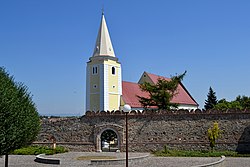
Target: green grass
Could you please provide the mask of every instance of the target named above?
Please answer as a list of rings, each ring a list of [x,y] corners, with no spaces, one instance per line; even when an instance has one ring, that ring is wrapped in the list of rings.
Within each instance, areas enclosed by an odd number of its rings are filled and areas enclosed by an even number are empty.
[[[164,148],[166,149],[159,151],[152,152],[155,156],[170,157],[219,157],[223,155],[227,157],[250,157],[250,154],[240,154],[236,152],[232,151],[199,151],[190,151],[176,150],[172,150]]]
[[[61,146],[57,146],[55,150],[54,150],[51,148],[47,146],[29,146],[27,147],[26,147],[14,150],[11,154],[18,155],[34,155],[43,154],[50,155],[60,153],[68,152],[68,150]]]

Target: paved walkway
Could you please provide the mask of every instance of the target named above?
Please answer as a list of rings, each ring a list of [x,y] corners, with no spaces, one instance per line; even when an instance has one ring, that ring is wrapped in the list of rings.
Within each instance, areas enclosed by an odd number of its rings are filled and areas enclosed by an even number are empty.
[[[121,158],[125,157],[125,153],[96,153],[90,152],[92,153],[80,152],[68,152],[70,153],[58,154],[50,157],[55,157],[61,159],[61,165],[54,165],[42,164],[34,162],[35,156],[27,155],[24,156],[20,155],[9,155],[9,167],[49,167],[53,166],[68,167],[95,167],[92,165],[90,165],[90,161],[81,161],[76,159],[77,157],[84,156],[105,156],[103,155],[110,156],[116,156],[117,158]],[[187,167],[213,162],[218,160],[221,158],[216,158],[208,157],[210,158],[184,157],[155,157],[151,156],[144,160],[139,163],[134,164],[130,164],[129,166],[138,167]],[[230,158],[226,157],[225,167],[250,167],[250,158]],[[134,157],[144,155],[147,153],[130,153],[129,156]],[[0,160],[0,167],[4,167],[4,155]],[[121,167],[125,165],[117,165],[114,167]],[[105,167],[100,165],[99,165],[99,167]]]

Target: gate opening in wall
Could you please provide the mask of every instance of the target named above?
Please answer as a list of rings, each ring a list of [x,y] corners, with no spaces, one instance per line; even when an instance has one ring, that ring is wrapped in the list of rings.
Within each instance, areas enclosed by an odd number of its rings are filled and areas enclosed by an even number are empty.
[[[117,135],[113,130],[109,129],[108,129],[104,131],[103,131],[101,135],[101,148],[102,152],[115,152],[119,149],[118,146],[118,139]]]

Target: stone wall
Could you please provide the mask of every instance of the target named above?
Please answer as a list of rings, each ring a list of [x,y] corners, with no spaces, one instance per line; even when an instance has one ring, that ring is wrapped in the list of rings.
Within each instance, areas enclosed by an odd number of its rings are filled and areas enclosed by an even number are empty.
[[[227,111],[205,111],[197,110],[189,112],[185,110],[180,110],[178,111],[158,111],[154,112],[150,111],[139,112],[133,111],[128,115],[129,149],[131,151],[151,151],[161,149],[166,145],[171,148],[190,150],[205,150],[209,149],[209,145],[207,137],[207,129],[213,126],[213,122],[218,122],[220,128],[223,132],[221,138],[218,140],[217,149],[226,150],[236,150],[242,152],[250,152],[250,112],[233,110]],[[44,118],[42,121],[42,129],[39,135],[37,143],[40,144],[48,144],[50,136],[54,136],[57,140],[57,143],[66,146],[72,150],[83,151],[100,151],[100,136],[103,131],[107,129],[111,129],[117,133],[118,137],[118,142],[119,148],[123,151],[125,148],[125,115],[122,111],[110,112],[88,112],[83,117],[79,118]]]

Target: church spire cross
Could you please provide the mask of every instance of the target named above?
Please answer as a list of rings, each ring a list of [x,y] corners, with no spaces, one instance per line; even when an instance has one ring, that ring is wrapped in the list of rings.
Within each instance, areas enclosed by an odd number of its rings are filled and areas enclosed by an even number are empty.
[[[102,7],[102,15],[104,15],[104,4]]]

